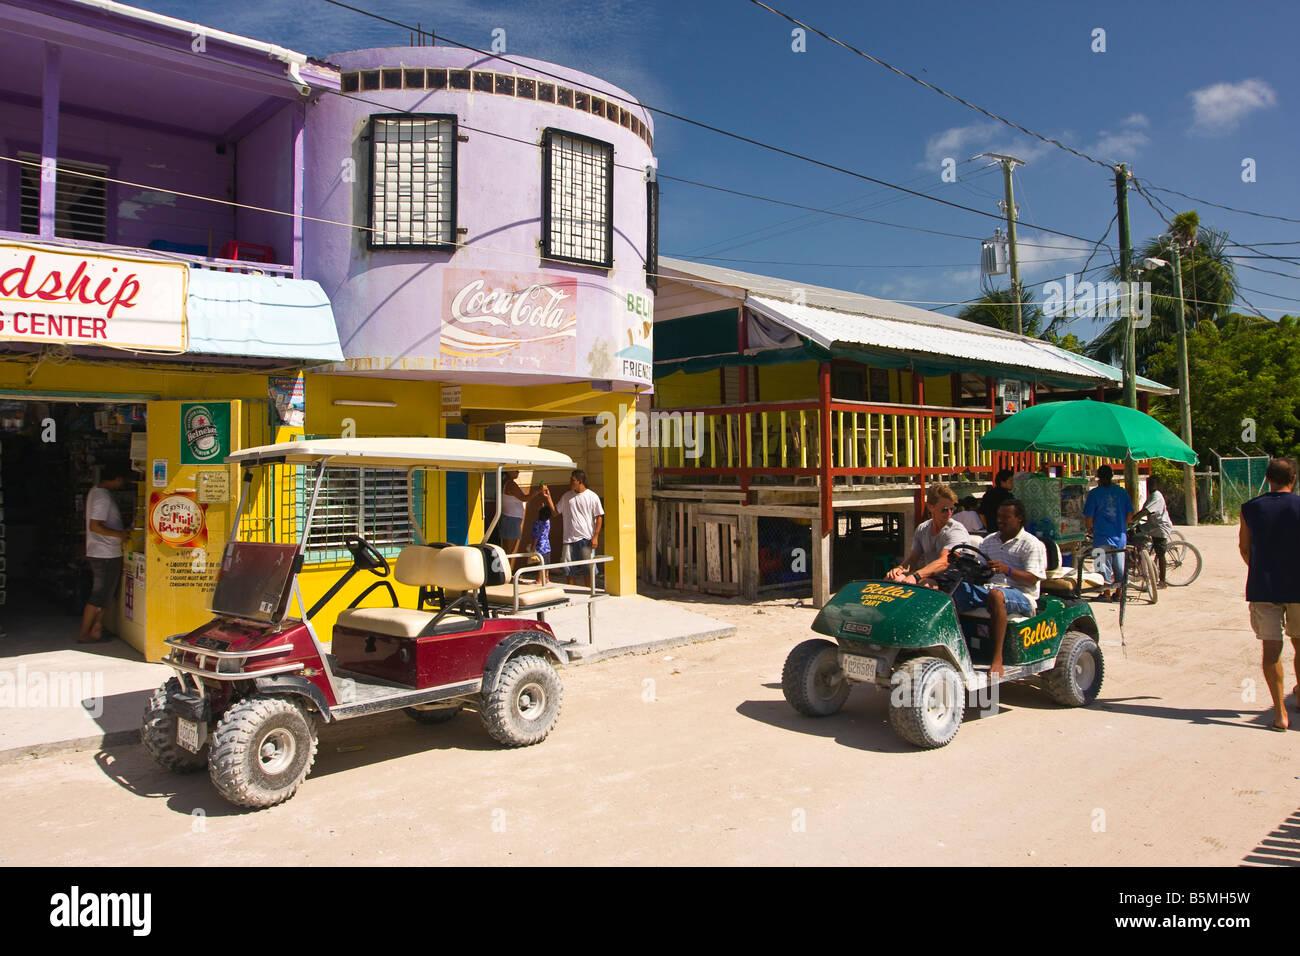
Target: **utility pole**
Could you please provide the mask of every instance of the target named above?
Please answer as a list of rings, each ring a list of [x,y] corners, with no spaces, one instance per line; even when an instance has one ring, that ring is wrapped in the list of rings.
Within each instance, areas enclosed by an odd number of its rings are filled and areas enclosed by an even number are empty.
[[[1173,236],[1171,243],[1173,258],[1173,268],[1176,281],[1177,297],[1177,350],[1179,366],[1179,399],[1181,419],[1181,438],[1190,447],[1192,439],[1187,338],[1185,319],[1185,303],[1181,269],[1180,244],[1178,236]],[[1187,523],[1192,526],[1198,525],[1198,508],[1193,465],[1184,462],[1183,471]]]
[[[1025,165],[1023,161],[1008,155],[985,152],[984,156],[995,160],[1002,166],[1004,174],[1006,215],[1008,227],[1009,263],[1011,285],[1015,306],[1015,333],[1023,336],[1023,320],[1022,291],[1019,278],[1016,226],[1017,217],[1013,191],[1012,172],[1015,167]]]
[[[1125,404],[1132,409],[1137,409],[1135,358],[1135,334],[1132,295],[1131,241],[1127,195],[1129,172],[1126,164],[1119,164],[1115,169],[1115,177],[1120,248],[1120,263],[1125,347],[1124,354],[1123,377]],[[1125,485],[1135,509],[1138,507],[1138,479],[1136,462],[1129,454],[1124,462]]]

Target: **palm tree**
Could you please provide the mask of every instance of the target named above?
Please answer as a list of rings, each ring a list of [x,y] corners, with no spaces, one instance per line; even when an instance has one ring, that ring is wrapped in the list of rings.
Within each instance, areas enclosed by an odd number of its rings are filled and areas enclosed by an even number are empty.
[[[1016,320],[1015,298],[1010,287],[990,292],[958,313],[959,319],[1006,331],[1014,331]],[[1042,334],[1045,316],[1041,307],[1033,301],[1033,291],[1021,290],[1021,310],[1023,321],[1023,334],[1032,337],[1038,337]]]
[[[1200,226],[1197,212],[1191,211],[1177,215],[1167,233],[1150,240],[1145,248],[1136,252],[1133,262],[1140,264],[1147,258],[1158,258],[1173,263],[1172,244],[1177,243],[1180,250],[1186,325],[1190,331],[1201,321],[1226,322],[1237,294],[1238,284],[1235,269],[1226,250],[1228,237],[1225,232]],[[1151,320],[1148,326],[1135,329],[1135,365],[1139,374],[1144,373],[1151,356],[1160,344],[1176,335],[1177,283],[1171,266],[1141,271],[1140,280],[1151,284]],[[1093,358],[1116,366],[1123,359],[1125,327],[1123,318],[1111,322],[1087,347],[1086,353]],[[1110,270],[1110,281],[1118,282],[1121,278],[1118,266]]]

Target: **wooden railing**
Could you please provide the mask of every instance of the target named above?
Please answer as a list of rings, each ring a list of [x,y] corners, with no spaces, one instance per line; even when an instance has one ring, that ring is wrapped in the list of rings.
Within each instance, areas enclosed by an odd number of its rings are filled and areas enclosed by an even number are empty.
[[[937,476],[967,474],[985,477],[1004,467],[1019,471],[1036,471],[1052,466],[1062,475],[1090,475],[1104,459],[1079,454],[1003,453],[980,450],[977,440],[994,426],[993,412],[980,409],[832,401],[829,410],[829,471],[832,478],[862,476]],[[823,471],[820,403],[813,400],[657,410],[659,443],[652,447],[652,466],[657,474],[673,476],[737,476],[745,480],[761,476],[786,477],[817,476]]]

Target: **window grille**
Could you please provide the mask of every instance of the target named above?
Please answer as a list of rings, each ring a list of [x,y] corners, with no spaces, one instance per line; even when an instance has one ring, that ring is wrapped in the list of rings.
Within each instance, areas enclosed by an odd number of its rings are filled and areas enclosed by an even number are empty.
[[[607,267],[612,267],[613,148],[610,144],[578,135],[547,129],[543,136],[543,255],[547,258]]]
[[[55,232],[56,237],[95,242],[107,242],[107,185],[108,166],[58,159],[57,164]],[[39,199],[41,175],[41,156],[21,151],[17,157],[25,163],[21,166],[20,231],[31,234],[39,234]]]
[[[658,253],[659,225],[659,183],[653,179],[647,182],[647,237],[645,262],[646,282],[647,287],[654,291],[658,291],[658,270],[659,266]]]
[[[347,535],[360,534],[387,557],[395,557],[403,546],[418,543],[408,513],[407,471],[402,469],[348,468],[327,468],[318,499],[305,552],[309,564],[351,559],[344,540]],[[291,501],[282,503],[287,513],[294,514],[296,536],[302,534],[314,481],[314,469],[295,468],[295,480],[282,486],[284,494],[293,496]],[[414,476],[415,514],[421,518],[425,504],[424,473],[418,470]]]
[[[372,121],[371,233],[369,243],[372,248],[445,248],[454,244],[456,236],[456,155],[457,127],[455,116],[404,115],[397,117],[375,116]]]

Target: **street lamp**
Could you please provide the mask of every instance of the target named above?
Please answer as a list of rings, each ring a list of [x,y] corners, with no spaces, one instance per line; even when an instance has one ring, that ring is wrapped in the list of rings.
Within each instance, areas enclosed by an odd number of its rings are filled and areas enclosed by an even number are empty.
[[[1171,237],[1171,248],[1173,255],[1172,267],[1177,288],[1177,349],[1179,368],[1179,400],[1181,424],[1181,439],[1190,447],[1192,439],[1189,384],[1189,375],[1185,319],[1185,304],[1181,272],[1180,244]],[[1198,511],[1193,465],[1184,462],[1183,468],[1187,523],[1192,526],[1198,525]],[[1144,260],[1144,266],[1148,271],[1171,266],[1169,261],[1151,257]]]

